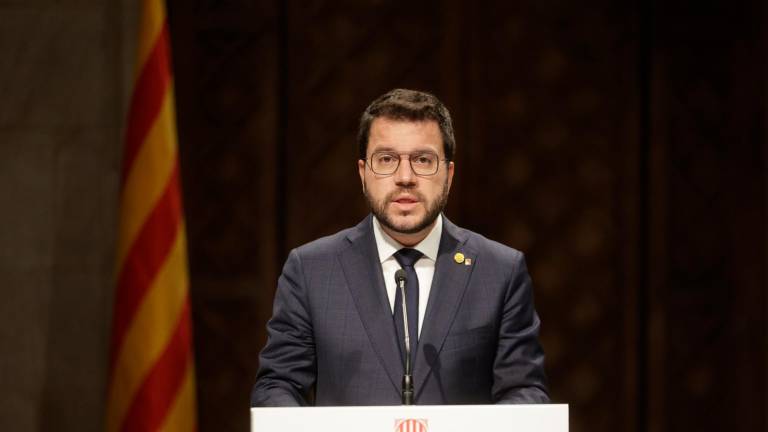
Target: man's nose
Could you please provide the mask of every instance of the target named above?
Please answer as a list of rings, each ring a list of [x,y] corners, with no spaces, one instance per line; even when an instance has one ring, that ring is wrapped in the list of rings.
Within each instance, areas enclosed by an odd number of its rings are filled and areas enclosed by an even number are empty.
[[[415,176],[410,163],[410,155],[401,155],[400,158],[400,162],[397,170],[394,175],[395,177],[396,184],[413,184]]]

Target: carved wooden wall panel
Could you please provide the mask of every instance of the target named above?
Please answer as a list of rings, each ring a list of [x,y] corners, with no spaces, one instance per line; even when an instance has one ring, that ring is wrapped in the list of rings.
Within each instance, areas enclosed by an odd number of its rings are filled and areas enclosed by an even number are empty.
[[[172,31],[182,172],[185,195],[193,307],[200,431],[247,430],[249,390],[256,372],[258,353],[265,340],[264,326],[269,315],[278,266],[276,231],[276,169],[278,85],[278,10],[274,1],[200,1],[191,2],[175,1],[169,3],[169,15]]]
[[[190,249],[201,430],[248,430],[247,406],[278,274],[289,249],[357,223],[367,212],[356,171],[356,130],[360,113],[373,98],[397,86],[435,92],[452,110],[457,136],[456,175],[447,214],[455,222],[524,251],[534,280],[553,399],[571,404],[571,431],[765,430],[766,376],[766,61],[765,8],[757,2],[711,2],[693,11],[675,5],[603,2],[584,5],[556,0],[477,3],[454,0],[441,2],[323,1],[200,0],[170,2],[180,137]]]
[[[636,154],[638,142],[632,135],[631,123],[638,112],[632,102],[636,97],[634,72],[638,62],[630,54],[637,49],[631,9],[603,1],[586,8],[565,2],[515,2],[491,8],[477,7],[473,21],[485,23],[473,28],[471,123],[471,149],[471,177],[475,205],[466,218],[477,230],[526,252],[536,291],[536,302],[543,322],[542,333],[553,400],[571,403],[573,431],[633,430],[634,394],[629,393],[636,373],[627,359],[635,350],[632,315],[624,313],[625,305],[634,303],[633,285],[623,283],[627,277],[623,252],[631,239],[624,234],[632,228],[623,217],[621,197],[630,190],[636,171],[623,171],[625,154]]]
[[[664,263],[656,263],[662,282],[651,290],[658,302],[650,312],[663,318],[661,337],[650,342],[659,361],[651,372],[660,382],[652,395],[660,399],[651,415],[660,430],[723,430],[742,431],[765,430],[766,378],[766,122],[766,74],[765,3],[741,2],[736,5],[716,2],[699,5],[695,14],[680,5],[660,5],[655,51],[657,95],[651,106],[658,114],[657,139],[664,163],[659,165],[664,199],[655,209],[664,213],[665,229],[654,234],[665,250]]]

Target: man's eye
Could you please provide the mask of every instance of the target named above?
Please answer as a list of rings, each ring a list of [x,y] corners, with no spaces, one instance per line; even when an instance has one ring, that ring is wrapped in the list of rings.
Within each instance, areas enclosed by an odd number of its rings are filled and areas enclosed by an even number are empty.
[[[413,161],[418,164],[421,165],[428,165],[432,163],[432,159],[434,159],[429,155],[418,155],[414,157]]]
[[[394,161],[394,158],[390,155],[381,155],[380,157],[379,155],[378,161],[381,163],[390,163]]]

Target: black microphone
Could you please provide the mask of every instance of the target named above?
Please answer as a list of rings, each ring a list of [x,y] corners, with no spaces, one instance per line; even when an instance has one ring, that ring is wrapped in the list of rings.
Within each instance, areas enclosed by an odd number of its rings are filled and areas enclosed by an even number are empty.
[[[410,335],[409,334],[408,315],[406,301],[406,296],[405,287],[407,279],[406,272],[402,269],[395,271],[395,281],[397,286],[401,293],[401,303],[403,315],[404,328],[405,356],[405,372],[402,381],[402,403],[405,405],[413,405],[413,382],[411,368]]]

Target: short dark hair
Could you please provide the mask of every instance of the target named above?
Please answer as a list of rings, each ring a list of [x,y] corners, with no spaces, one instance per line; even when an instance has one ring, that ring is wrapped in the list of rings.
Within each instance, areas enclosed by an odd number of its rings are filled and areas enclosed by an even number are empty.
[[[434,120],[438,125],[441,133],[446,160],[453,160],[455,148],[455,141],[452,123],[449,111],[438,98],[429,93],[405,89],[394,89],[374,100],[366,109],[361,116],[357,138],[359,147],[360,159],[366,159],[371,125],[375,119],[381,117],[394,120],[417,121],[423,121]]]

